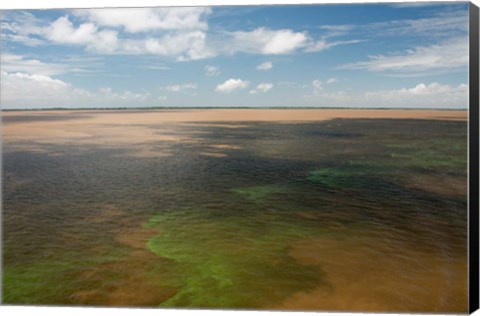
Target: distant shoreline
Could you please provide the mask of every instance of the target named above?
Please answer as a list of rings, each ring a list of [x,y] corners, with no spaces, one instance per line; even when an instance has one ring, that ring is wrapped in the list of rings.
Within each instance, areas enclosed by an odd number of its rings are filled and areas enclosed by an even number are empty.
[[[42,128],[54,122],[56,126],[63,121],[67,130],[71,129],[74,124],[118,124],[122,125],[137,124],[145,124],[198,122],[305,122],[322,121],[334,119],[429,119],[438,120],[468,120],[469,111],[461,110],[432,110],[410,109],[406,110],[398,109],[342,109],[310,108],[306,109],[292,108],[235,108],[187,108],[164,108],[162,109],[111,109],[105,110],[101,109],[61,110],[8,111],[2,113],[2,122],[9,125],[21,126],[25,123],[37,122],[38,128]]]
[[[366,107],[96,107],[94,108],[49,108],[27,109],[1,109],[0,112],[14,112],[37,111],[90,111],[94,110],[103,111],[114,111],[123,110],[127,111],[136,110],[216,110],[214,109],[225,110],[231,109],[234,110],[244,109],[257,110],[267,110],[271,109],[276,110],[413,110],[411,111],[419,110],[426,111],[424,110],[441,111],[468,111],[468,108],[416,108],[394,107],[378,107],[374,108]]]

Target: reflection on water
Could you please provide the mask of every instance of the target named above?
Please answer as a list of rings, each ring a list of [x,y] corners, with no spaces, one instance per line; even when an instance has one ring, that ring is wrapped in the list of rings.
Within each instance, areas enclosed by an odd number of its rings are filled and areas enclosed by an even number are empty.
[[[136,135],[112,147],[107,141],[47,141],[6,141],[3,150],[4,172],[3,205],[4,304],[52,304],[126,306],[205,307],[313,310],[465,312],[467,307],[466,123],[460,121],[380,119],[337,119],[314,123],[232,122],[149,125],[134,127]],[[141,138],[142,130],[148,130],[148,147]]]

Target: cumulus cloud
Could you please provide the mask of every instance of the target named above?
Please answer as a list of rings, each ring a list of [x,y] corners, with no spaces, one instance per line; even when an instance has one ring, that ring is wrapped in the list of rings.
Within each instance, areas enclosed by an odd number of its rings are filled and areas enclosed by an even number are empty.
[[[206,30],[208,25],[205,19],[207,15],[211,13],[211,8],[203,7],[177,7],[175,8],[134,8],[124,9],[120,8],[116,9],[98,9],[78,10],[74,11],[77,16],[83,17],[97,25],[111,27],[121,27],[127,32],[133,33],[154,30]]]
[[[331,84],[339,82],[338,81],[338,79],[334,78],[329,78],[326,82],[327,84]]]
[[[239,52],[250,53],[269,54],[273,55],[282,54],[289,54],[306,45],[308,37],[306,32],[297,32],[287,29],[273,30],[262,27],[249,31],[237,31],[231,33],[231,44],[226,49],[231,53]]]
[[[206,41],[208,25],[206,18],[211,12],[211,8],[197,7],[190,8],[132,8],[77,10],[72,10],[73,16],[63,16],[51,22],[37,19],[31,13],[19,14],[7,14],[7,18],[2,20],[2,38],[28,45],[38,45],[50,42],[62,45],[74,45],[83,47],[88,51],[105,54],[151,54],[164,56],[181,61],[201,59],[215,56],[214,50],[206,45]]]
[[[97,91],[91,91],[84,89],[75,87],[69,83],[46,75],[20,73],[22,72],[10,73],[2,70],[1,75],[1,95],[2,105],[6,108],[27,108],[50,107],[71,107],[80,106],[84,107],[105,106],[117,106],[122,104],[131,105],[146,101],[150,95],[148,91],[136,92],[128,91],[116,92],[109,88],[102,88]]]
[[[185,83],[187,84],[174,85],[170,85],[165,87],[165,90],[172,92],[180,92],[186,90],[192,90],[197,89],[197,84],[195,83]]]
[[[352,44],[360,42],[360,40],[336,41],[327,41],[327,39],[314,40],[307,31],[300,32],[289,29],[281,29],[277,30],[260,27],[250,31],[238,31],[230,33],[229,43],[226,47],[226,53],[249,53],[267,55],[274,55],[289,54],[300,51],[307,52],[318,52],[340,45]],[[272,62],[263,63],[266,68],[256,68],[260,70],[268,70]]]
[[[430,83],[420,83],[411,87],[396,89],[369,91],[361,93],[348,93],[345,91],[325,92],[320,90],[316,93],[304,96],[304,102],[309,105],[322,106],[361,107],[373,108],[377,107],[394,108],[467,108],[469,91],[467,84],[451,85],[435,82]]]
[[[216,76],[220,74],[220,72],[219,68],[211,65],[207,65],[203,68],[205,69],[205,73],[206,75],[211,77],[212,76]]]
[[[3,105],[7,107],[10,105],[31,105],[32,107],[41,106],[52,106],[51,101],[64,102],[74,96],[79,96],[85,94],[82,90],[73,88],[66,82],[44,75],[35,75],[17,72],[15,73],[9,73],[5,71],[1,71],[1,96]],[[28,94],[24,92],[28,90]]]
[[[44,31],[46,38],[55,43],[77,45],[85,45],[90,50],[105,52],[114,52],[118,46],[118,34],[116,31],[108,30],[100,30],[92,23],[83,23],[76,28],[66,15],[58,19],[45,28]]]
[[[251,94],[264,93],[272,89],[274,85],[271,83],[261,83],[257,85],[257,87],[249,92]]]
[[[300,51],[317,52],[337,45],[353,43],[358,41],[328,42],[324,39],[319,41],[314,41],[308,32],[289,29],[270,29],[262,27],[247,31],[241,30],[229,32],[209,32],[207,17],[211,14],[212,8],[197,7],[187,8],[146,8],[88,9],[72,10],[70,17],[66,15],[51,22],[37,19],[32,15],[27,15],[21,19],[23,25],[11,20],[2,21],[2,37],[29,45],[37,45],[50,42],[61,45],[74,45],[83,47],[88,51],[104,54],[149,54],[167,57],[179,61],[185,61],[209,58],[220,55],[242,53],[269,55],[289,54]],[[258,70],[269,70],[267,63],[264,68]]]
[[[135,40],[125,41],[125,45],[122,46],[122,51],[129,53],[144,53],[168,56],[173,57],[180,61],[195,60],[212,57],[216,54],[206,46],[206,33],[202,31],[190,31],[188,32],[182,32],[164,35],[164,36],[156,38],[148,38],[144,40]]]
[[[370,56],[369,60],[355,63],[346,64],[339,67],[341,69],[362,69],[374,72],[379,72],[394,73],[408,75],[416,75],[429,74],[430,71],[442,71],[464,69],[467,67],[469,61],[468,46],[468,36],[450,39],[437,44],[426,46],[419,46],[400,53],[388,55],[378,55]]]
[[[166,56],[181,61],[202,59],[215,55],[206,45],[206,33],[200,30],[188,31],[180,31],[172,33],[167,33],[162,36],[139,38],[119,38],[117,31],[109,30],[99,30],[97,26],[93,23],[85,23],[81,24],[77,27],[65,16],[58,19],[45,28],[45,35],[50,41],[61,44],[81,45],[92,51],[103,53],[138,54],[150,54]]]
[[[422,83],[418,84],[414,87],[410,88],[403,88],[395,90],[382,90],[370,92],[366,92],[365,95],[368,99],[369,97],[376,98],[389,99],[393,101],[400,98],[419,97],[436,97],[440,96],[450,98],[448,99],[459,97],[466,97],[468,94],[468,84],[461,84],[457,86],[453,86],[434,82],[429,84]],[[436,102],[437,100],[433,101]]]
[[[273,63],[269,61],[267,62],[262,63],[258,65],[257,65],[256,69],[259,70],[269,70],[273,68]]]
[[[377,104],[385,106],[410,107],[417,107],[436,108],[440,107],[451,108],[464,108],[468,107],[468,100],[469,90],[467,84],[453,85],[448,85],[434,82],[429,84],[420,83],[413,87],[390,90],[383,90],[368,92],[364,93],[365,101],[368,103]]]
[[[217,85],[215,91],[223,93],[229,93],[239,89],[244,89],[249,86],[249,81],[245,81],[240,79],[233,79],[233,78],[227,80],[221,84]]]

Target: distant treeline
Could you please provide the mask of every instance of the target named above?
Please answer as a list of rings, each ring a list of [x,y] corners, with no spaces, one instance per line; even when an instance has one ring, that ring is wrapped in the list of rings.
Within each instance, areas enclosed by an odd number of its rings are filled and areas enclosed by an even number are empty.
[[[200,109],[302,109],[306,110],[311,109],[348,109],[352,110],[356,109],[361,110],[443,110],[447,111],[460,110],[469,110],[466,108],[413,108],[391,107],[378,107],[374,108],[356,107],[307,107],[309,106],[297,107],[294,106],[290,107],[274,107],[276,106],[268,107],[242,106],[230,107],[213,107],[215,106],[208,107],[204,106],[194,107],[172,107],[164,106],[160,107],[156,106],[157,107],[103,107],[81,108],[67,108],[63,107],[43,108],[17,109],[1,109],[2,112],[17,111],[73,111],[96,110],[174,110],[183,109],[187,110]]]

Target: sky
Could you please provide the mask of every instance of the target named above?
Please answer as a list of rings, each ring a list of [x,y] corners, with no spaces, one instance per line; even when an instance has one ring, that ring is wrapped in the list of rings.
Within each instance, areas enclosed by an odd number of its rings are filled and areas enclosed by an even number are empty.
[[[468,2],[448,3],[333,4],[274,6],[243,6],[181,7],[55,10],[5,10],[1,12],[1,108],[8,109],[63,107],[68,108],[123,107],[323,107],[442,108],[468,108]]]

